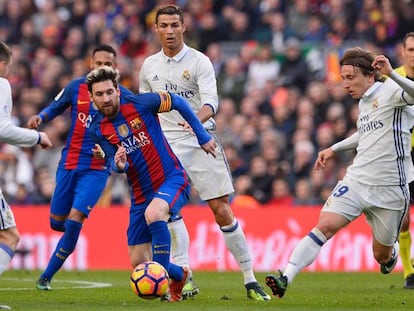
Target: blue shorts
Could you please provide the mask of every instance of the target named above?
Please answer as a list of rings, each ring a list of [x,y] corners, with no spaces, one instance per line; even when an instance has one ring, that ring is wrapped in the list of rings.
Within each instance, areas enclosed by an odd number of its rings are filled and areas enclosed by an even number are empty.
[[[128,245],[130,246],[152,242],[152,237],[147,225],[144,214],[147,207],[153,198],[160,198],[168,202],[170,209],[170,215],[178,215],[183,206],[188,203],[190,191],[190,185],[180,174],[169,179],[163,183],[157,191],[158,192],[153,193],[153,197],[149,199],[144,203],[136,205],[132,205],[130,211],[130,220],[127,233],[128,241]]]
[[[72,170],[58,169],[56,175],[56,186],[51,201],[50,212],[55,215],[64,216],[68,215],[72,207],[86,215],[87,218],[90,212],[99,199],[106,185],[109,175],[109,171],[88,169],[78,170]]]

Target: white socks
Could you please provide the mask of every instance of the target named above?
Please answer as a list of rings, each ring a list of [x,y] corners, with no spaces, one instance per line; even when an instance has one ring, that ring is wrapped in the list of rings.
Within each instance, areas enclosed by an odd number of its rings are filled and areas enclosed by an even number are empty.
[[[231,225],[225,226],[220,228],[223,232],[225,242],[228,249],[232,254],[236,260],[239,266],[244,278],[244,285],[252,282],[257,282],[253,272],[252,259],[248,247],[247,241],[245,237],[244,233],[241,227],[238,223],[235,218]]]
[[[318,229],[314,228],[308,235],[303,238],[295,248],[290,256],[289,261],[283,273],[283,275],[287,276],[289,285],[293,281],[294,277],[305,267],[313,263],[320,251],[322,246],[327,240],[326,238]]]
[[[0,243],[0,275],[2,274],[5,269],[6,269],[14,254],[13,250],[8,246],[4,244]]]
[[[188,254],[189,250],[189,235],[183,219],[178,220],[173,222],[168,222],[168,228],[170,232],[171,238],[171,255],[174,263],[180,266],[189,267],[189,258]]]

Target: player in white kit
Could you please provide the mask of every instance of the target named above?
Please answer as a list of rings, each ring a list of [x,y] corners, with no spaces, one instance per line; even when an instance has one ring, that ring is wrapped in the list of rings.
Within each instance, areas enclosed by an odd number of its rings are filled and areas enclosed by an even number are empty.
[[[32,147],[39,143],[42,148],[48,148],[53,145],[46,133],[19,127],[13,124],[11,119],[12,105],[12,100],[11,87],[9,82],[5,77],[7,76],[12,59],[12,51],[4,42],[0,42],[0,142],[23,147]],[[20,236],[16,224],[12,210],[6,201],[0,189],[0,275],[6,269],[15,252]],[[1,304],[0,309],[6,309],[10,310],[10,307]]]
[[[156,15],[154,28],[162,47],[161,51],[147,58],[142,65],[139,77],[139,92],[145,92],[166,91],[183,96],[191,105],[207,130],[213,135],[216,126],[213,117],[219,108],[216,79],[213,67],[207,56],[185,44],[183,38],[186,27],[183,20],[183,14],[180,8],[174,5],[168,5],[158,8]],[[207,201],[223,234],[227,247],[237,261],[244,277],[244,282],[248,298],[260,301],[267,301],[271,299],[258,284],[252,268],[252,260],[244,233],[233,213],[229,204],[229,195],[234,191],[231,174],[221,144],[217,148],[215,158],[209,156],[202,150],[188,125],[178,113],[174,111],[158,115],[164,133],[173,150],[183,165],[202,200]],[[181,215],[172,215],[169,226],[172,238],[172,257],[176,264],[183,266],[189,266],[188,250],[189,246],[188,233]],[[183,290],[183,298],[199,293],[195,283],[187,283]]]
[[[279,276],[270,275],[266,276],[266,283],[271,289],[273,294],[282,298],[288,286],[302,269],[313,262],[324,244],[337,232],[364,213],[373,233],[373,256],[380,265],[380,269],[383,274],[389,274],[397,263],[399,246],[397,241],[403,218],[407,211],[410,201],[408,183],[413,177],[411,157],[411,138],[412,114],[410,105],[414,105],[414,83],[393,71],[388,59],[382,55],[377,56],[366,50],[359,48],[353,48],[346,51],[340,61],[343,86],[354,99],[359,99],[359,114],[356,133],[340,142],[319,152],[314,169],[324,168],[328,160],[338,152],[356,148],[356,155],[352,164],[348,168],[343,179],[338,182],[322,209],[318,223],[307,236],[302,239],[293,251],[283,272],[279,271]],[[390,77],[383,82],[383,74]]]

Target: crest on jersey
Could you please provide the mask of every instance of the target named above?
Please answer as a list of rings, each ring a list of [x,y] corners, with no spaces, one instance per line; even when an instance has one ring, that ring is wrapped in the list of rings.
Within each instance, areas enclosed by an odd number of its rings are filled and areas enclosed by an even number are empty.
[[[190,74],[188,70],[185,70],[182,75],[182,79],[185,81],[189,81],[190,79]]]
[[[130,121],[130,125],[133,129],[137,130],[141,128],[142,124],[142,121],[138,118],[134,118],[134,119]]]
[[[379,104],[378,105],[378,101],[379,100],[375,99],[372,105],[372,106],[374,109],[378,108]]]
[[[127,137],[129,133],[129,132],[128,128],[126,124],[122,124],[117,127],[117,128],[119,135],[123,137]]]

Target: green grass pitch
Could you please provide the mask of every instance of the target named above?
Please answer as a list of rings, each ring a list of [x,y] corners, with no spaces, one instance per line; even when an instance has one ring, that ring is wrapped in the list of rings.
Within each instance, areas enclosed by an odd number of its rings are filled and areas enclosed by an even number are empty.
[[[403,288],[403,278],[400,272],[383,275],[379,273],[319,273],[303,272],[297,276],[294,283],[290,286],[283,299],[274,298],[269,302],[257,302],[247,299],[245,290],[242,284],[241,274],[237,272],[229,272],[223,273],[194,271],[194,277],[200,288],[200,294],[195,298],[176,303],[162,303],[158,300],[145,301],[134,295],[129,285],[129,271],[93,271],[75,272],[59,271],[52,283],[53,290],[48,292],[35,290],[35,281],[39,275],[39,271],[30,271],[8,270],[0,278],[0,305],[5,304],[11,306],[13,310],[131,310],[178,310],[182,311],[191,310],[221,310],[225,311],[238,310],[361,310],[414,310],[414,290],[407,290]],[[264,285],[265,273],[256,273],[259,282]],[[271,292],[264,286],[266,291]]]

